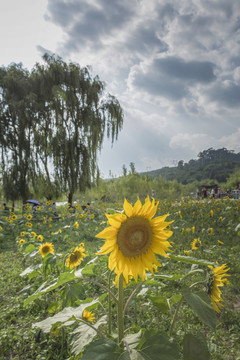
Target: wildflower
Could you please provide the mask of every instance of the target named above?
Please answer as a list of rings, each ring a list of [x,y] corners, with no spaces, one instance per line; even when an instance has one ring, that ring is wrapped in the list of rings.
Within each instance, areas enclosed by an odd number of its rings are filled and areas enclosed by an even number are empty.
[[[220,312],[218,306],[222,306],[224,305],[220,303],[224,301],[221,297],[221,292],[219,288],[220,287],[224,286],[224,284],[229,284],[229,282],[226,277],[231,275],[225,273],[230,269],[226,269],[226,263],[221,266],[215,267],[211,266],[208,267],[212,270],[210,276],[208,284],[208,295],[209,293],[214,308],[216,312]]]
[[[47,242],[45,243],[39,247],[39,251],[42,257],[44,258],[48,253],[52,253],[53,255],[54,251],[54,247],[52,243],[49,243]]]
[[[92,323],[94,323],[95,318],[95,314],[93,312],[89,312],[89,311],[85,309],[83,312],[82,318],[84,319],[82,320],[88,321]]]
[[[197,250],[201,244],[201,240],[199,239],[194,239],[191,244],[192,248],[192,250]]]
[[[107,240],[97,255],[104,255],[110,253],[109,260],[109,270],[115,270],[118,277],[121,273],[128,284],[130,274],[137,282],[138,276],[143,280],[146,278],[146,269],[153,270],[153,265],[162,266],[157,260],[154,254],[159,254],[163,256],[168,257],[165,251],[169,251],[170,243],[166,240],[172,235],[172,231],[165,229],[171,222],[164,222],[168,214],[153,218],[158,208],[158,202],[152,201],[147,197],[143,206],[139,198],[133,207],[125,198],[124,205],[124,213],[120,213],[112,215],[106,214],[110,227],[106,228],[95,237]]]
[[[83,247],[76,247],[74,251],[69,255],[66,261],[66,266],[71,268],[69,269],[71,269],[79,265],[81,265],[80,264],[86,255],[84,252],[85,251]]]

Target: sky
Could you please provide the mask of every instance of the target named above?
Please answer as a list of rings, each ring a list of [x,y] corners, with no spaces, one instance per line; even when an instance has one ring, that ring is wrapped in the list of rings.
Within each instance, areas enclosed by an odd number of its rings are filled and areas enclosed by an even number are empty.
[[[32,69],[37,62],[43,62],[42,57],[44,53],[59,55],[66,63],[72,61],[82,66],[91,65],[93,76],[98,75],[106,85],[106,91],[115,96],[119,100],[124,112],[123,128],[113,145],[106,139],[98,159],[101,177],[108,178],[110,170],[112,176],[122,176],[124,164],[129,171],[129,163],[134,163],[137,172],[149,171],[168,166],[176,166],[179,160],[197,159],[198,153],[211,147],[215,149],[224,148],[240,153],[240,0],[69,0],[8,0],[1,3],[0,22],[0,66],[7,66],[13,63],[22,63],[24,68]]]

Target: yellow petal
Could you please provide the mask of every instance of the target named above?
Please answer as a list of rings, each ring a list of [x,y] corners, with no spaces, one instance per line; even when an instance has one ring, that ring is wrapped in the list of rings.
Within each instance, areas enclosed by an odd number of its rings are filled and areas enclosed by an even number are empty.
[[[123,207],[125,212],[128,217],[131,217],[133,213],[133,209],[131,204],[125,199],[124,198],[124,203]]]

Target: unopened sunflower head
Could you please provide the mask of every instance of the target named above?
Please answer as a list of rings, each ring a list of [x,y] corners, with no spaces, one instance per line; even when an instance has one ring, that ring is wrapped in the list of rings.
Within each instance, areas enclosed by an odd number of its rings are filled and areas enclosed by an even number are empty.
[[[167,252],[171,246],[167,239],[172,235],[172,231],[167,229],[171,223],[165,221],[168,214],[162,216],[154,217],[158,207],[158,202],[152,201],[147,197],[144,204],[138,199],[133,207],[125,198],[124,205],[124,213],[119,213],[111,215],[106,214],[109,226],[95,236],[106,240],[100,251],[96,254],[101,255],[110,254],[108,264],[110,271],[114,270],[118,278],[122,273],[126,283],[129,283],[129,276],[131,276],[137,281],[139,276],[142,280],[146,279],[146,273],[147,269],[152,272],[154,271],[154,266],[161,266],[155,255],[168,257]]]

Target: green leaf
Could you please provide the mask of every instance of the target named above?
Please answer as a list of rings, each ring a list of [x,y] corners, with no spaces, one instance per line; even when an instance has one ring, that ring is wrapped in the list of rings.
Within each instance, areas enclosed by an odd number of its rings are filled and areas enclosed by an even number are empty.
[[[69,307],[66,308],[61,311],[53,316],[39,322],[33,323],[32,326],[35,327],[42,329],[43,332],[50,332],[52,326],[57,323],[64,323],[69,322],[65,325],[72,325],[76,320],[77,319],[82,319],[82,314],[85,308],[89,307],[90,306],[98,300],[94,300],[90,303],[86,303],[82,304],[78,307],[77,308]]]
[[[119,349],[117,344],[113,341],[109,339],[100,339],[96,341],[95,341],[88,346],[81,359],[82,360],[115,360],[119,359],[119,355],[117,352]]]
[[[86,276],[95,275],[93,271],[94,267],[95,269],[96,264],[88,264],[90,265],[86,265],[82,270],[82,275],[88,275]]]
[[[143,359],[150,360],[179,360],[180,356],[178,345],[171,339],[167,335],[157,332],[146,331],[139,347],[139,350],[141,354]]]
[[[86,324],[81,323],[72,333],[74,335],[72,340],[71,343],[71,349],[75,356],[76,355],[77,355],[83,351],[83,350],[86,346],[87,345],[93,341],[93,340],[98,334],[95,330]],[[98,329],[101,325],[108,323],[107,322],[107,316],[102,316],[93,326]]]
[[[36,270],[41,268],[42,266],[42,264],[38,264],[36,265],[32,265],[25,269],[20,275],[22,277],[30,274]]]
[[[204,265],[206,266],[211,265],[215,265],[215,263],[210,261],[201,259],[197,259],[192,257],[182,255],[178,255],[168,254],[170,258],[170,259],[182,262],[193,264]]]
[[[172,306],[177,303],[181,300],[182,296],[181,294],[176,294],[172,296],[169,300],[171,306]]]
[[[156,308],[163,313],[164,313],[168,312],[169,308],[168,304],[167,299],[161,296],[149,296],[149,298]]]
[[[216,326],[216,316],[215,311],[211,303],[211,301],[209,297],[206,293],[200,292],[197,294],[193,293],[188,289],[184,289],[183,291],[183,295],[186,301],[191,308],[196,312],[199,317],[205,324],[209,326],[214,330],[215,330]]]
[[[48,306],[47,310],[49,314],[55,313],[58,308],[60,304],[59,302],[53,302]]]
[[[161,274],[163,275],[157,274],[155,274],[155,278],[159,279],[168,280],[172,280],[170,281],[181,279],[183,275],[177,274],[171,275],[167,275]]]
[[[32,244],[29,244],[25,249],[25,251],[24,249],[25,254],[29,254],[30,253],[37,248]]]
[[[63,307],[68,306],[73,306],[76,302],[78,299],[83,300],[85,296],[85,292],[83,287],[81,284],[75,283],[66,283],[63,290],[62,291]]]
[[[184,360],[193,360],[191,359],[198,360],[209,360],[210,356],[206,341],[205,340],[202,335],[200,333],[196,336],[195,336],[191,334],[187,334],[184,336],[183,343],[183,352]]]
[[[132,349],[134,350],[130,350],[130,352],[126,351],[123,353],[121,355],[118,360],[143,360],[147,359],[146,357],[142,355],[139,351]]]
[[[124,336],[124,341],[127,342],[128,345],[130,349],[135,349],[138,345],[141,339],[142,335],[142,331],[140,330],[139,332],[132,334],[130,334],[125,337]]]
[[[44,294],[57,288],[70,281],[71,281],[76,278],[74,273],[66,272],[61,274],[60,274],[59,278],[55,279],[54,282],[45,288],[44,287],[46,283],[42,284],[39,289],[35,290],[37,291],[29,297],[24,301],[24,306],[28,305],[29,303],[38,298]]]

